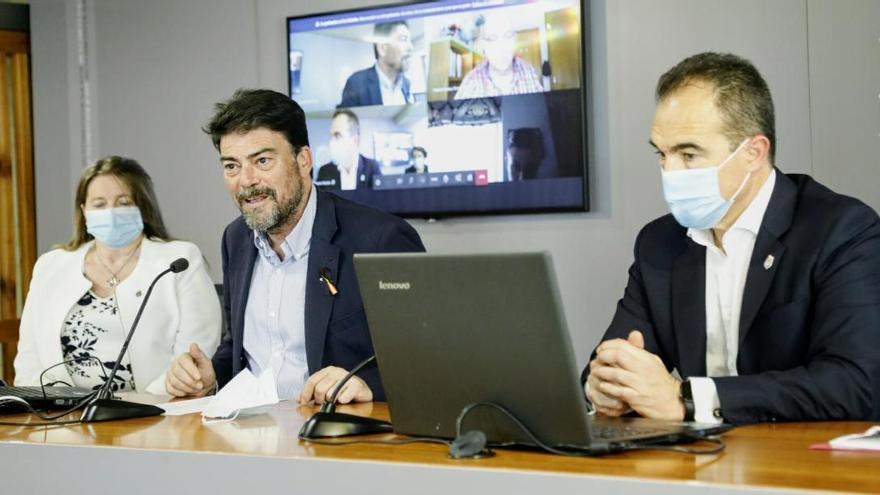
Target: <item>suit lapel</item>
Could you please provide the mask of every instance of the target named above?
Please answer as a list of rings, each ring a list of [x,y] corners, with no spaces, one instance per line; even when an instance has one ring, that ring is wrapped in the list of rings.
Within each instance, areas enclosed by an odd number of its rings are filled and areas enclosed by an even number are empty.
[[[310,244],[306,283],[305,310],[305,330],[306,350],[309,373],[313,373],[323,366],[323,352],[328,324],[335,297],[330,294],[325,284],[319,276],[325,267],[334,283],[339,281],[339,261],[340,249],[331,243],[337,228],[335,205],[330,195],[319,191],[317,198],[317,211]]]
[[[760,308],[768,293],[786,248],[778,239],[790,228],[795,207],[796,189],[794,183],[783,174],[777,170],[775,186],[757,237],[749,265],[740,314],[739,339],[740,346],[748,333]]]
[[[239,258],[242,262],[234,262],[229,265],[236,267],[238,271],[232,279],[242,281],[231,295],[231,308],[240,308],[240,310],[231,312],[236,315],[235,321],[230,324],[233,337],[233,369],[235,373],[241,370],[240,361],[237,357],[242,356],[243,344],[244,321],[249,294],[257,253],[257,249],[254,243],[253,230],[245,229],[245,235],[240,236],[234,245],[235,253],[229,256]]]
[[[367,87],[370,92],[370,96],[369,100],[375,104],[382,104],[383,102],[382,97],[378,75],[376,72],[377,68],[374,68],[368,72],[369,83]]]
[[[406,78],[404,76],[402,83],[402,90],[404,94],[405,101],[408,103],[411,102],[410,81]]]
[[[360,187],[367,182],[365,161],[364,156],[359,154],[358,157],[358,162],[356,180],[358,187]]]
[[[679,372],[682,377],[695,376],[705,376],[706,335],[705,288],[705,247],[699,245],[690,239],[686,239],[686,249],[674,262],[672,278],[672,297],[673,327],[677,342],[679,361]]]

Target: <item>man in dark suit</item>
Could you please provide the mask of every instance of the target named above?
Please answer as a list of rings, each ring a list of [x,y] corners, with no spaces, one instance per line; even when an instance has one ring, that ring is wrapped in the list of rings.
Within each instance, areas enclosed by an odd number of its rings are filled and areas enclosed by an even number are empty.
[[[835,193],[805,175],[785,174],[774,168],[775,137],[773,105],[768,86],[752,64],[734,55],[704,53],[685,59],[661,77],[657,89],[657,106],[650,137],[660,159],[664,195],[672,213],[647,224],[638,235],[627,287],[610,326],[583,374],[588,397],[600,413],[617,416],[632,411],[648,417],[734,423],[839,419],[880,420],[880,220],[875,212],[860,201]]]
[[[372,189],[374,177],[382,175],[379,163],[360,154],[360,127],[359,120],[355,113],[347,109],[340,109],[335,111],[331,120],[329,145],[331,157],[331,161],[319,167],[315,183],[316,187],[322,190],[337,190]]]
[[[402,20],[375,24],[373,34],[375,42],[373,46],[376,63],[372,66],[355,72],[347,79],[343,91],[339,108],[374,105],[399,105],[414,102],[409,81],[404,74],[408,67],[410,57],[413,50],[408,24]]]
[[[175,395],[203,395],[224,384],[245,367],[255,374],[273,373],[280,398],[296,398],[303,403],[314,400],[320,404],[350,369],[374,353],[352,262],[354,252],[404,252],[425,250],[416,231],[401,219],[315,189],[311,180],[312,164],[303,109],[285,95],[269,90],[238,90],[231,100],[217,104],[215,114],[205,128],[219,151],[226,185],[242,214],[225,229],[222,245],[225,317],[230,331],[211,360],[195,344],[172,364],[165,386]],[[340,402],[382,400],[384,395],[376,367],[366,369],[341,389]]]

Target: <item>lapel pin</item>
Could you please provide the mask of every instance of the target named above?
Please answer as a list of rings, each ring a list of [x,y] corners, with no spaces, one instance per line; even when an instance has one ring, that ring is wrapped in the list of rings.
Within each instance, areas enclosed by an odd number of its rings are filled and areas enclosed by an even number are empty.
[[[775,259],[773,255],[768,255],[765,260],[763,266],[765,270],[769,270],[773,265]]]
[[[334,296],[338,294],[338,290],[330,276],[330,270],[326,267],[322,267],[320,270],[320,280],[324,282],[330,295]]]

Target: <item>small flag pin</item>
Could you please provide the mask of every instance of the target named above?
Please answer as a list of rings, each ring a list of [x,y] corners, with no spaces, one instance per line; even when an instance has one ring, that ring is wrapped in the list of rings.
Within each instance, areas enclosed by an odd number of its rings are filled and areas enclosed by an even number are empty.
[[[338,289],[333,281],[330,276],[330,270],[326,267],[322,267],[319,272],[319,276],[320,280],[324,282],[327,288],[330,295],[334,296],[338,294]]]

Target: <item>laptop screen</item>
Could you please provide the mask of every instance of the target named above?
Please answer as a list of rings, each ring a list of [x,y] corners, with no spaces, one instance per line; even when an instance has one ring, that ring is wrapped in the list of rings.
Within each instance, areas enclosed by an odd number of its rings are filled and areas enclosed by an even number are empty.
[[[416,254],[355,254],[354,262],[395,431],[403,434],[455,437],[455,421],[464,406],[488,400],[503,405],[532,427],[539,437],[557,445],[589,445],[588,412],[560,301],[550,256],[546,253],[455,255]],[[517,427],[500,413],[486,409],[469,416],[467,429],[478,425],[493,441],[527,441]]]

